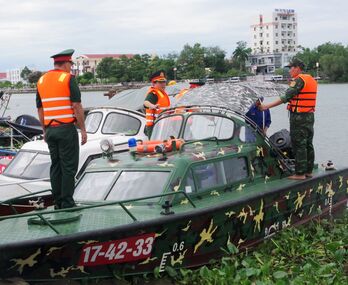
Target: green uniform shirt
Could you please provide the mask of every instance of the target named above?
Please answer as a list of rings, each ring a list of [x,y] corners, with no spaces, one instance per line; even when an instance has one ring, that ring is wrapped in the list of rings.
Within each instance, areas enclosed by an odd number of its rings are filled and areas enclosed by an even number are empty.
[[[71,76],[70,81],[70,98],[71,102],[77,102],[77,103],[81,102],[81,93],[78,86],[77,82],[74,76]],[[42,108],[42,104],[40,96],[38,91],[37,90],[36,98],[36,102],[37,108]]]
[[[151,92],[152,93],[150,93],[146,96],[145,101],[148,101],[152,104],[156,105],[158,101],[158,98],[156,94]]]
[[[280,96],[281,101],[284,103],[289,102],[294,96],[298,95],[303,88],[305,83],[304,82],[301,78],[298,77],[290,83],[290,86],[286,91],[284,95]]]

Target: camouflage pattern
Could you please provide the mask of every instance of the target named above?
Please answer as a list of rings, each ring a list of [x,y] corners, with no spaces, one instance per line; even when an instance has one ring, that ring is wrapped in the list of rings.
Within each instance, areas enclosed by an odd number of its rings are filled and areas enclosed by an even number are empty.
[[[315,156],[313,144],[314,127],[314,113],[290,113],[290,132],[291,140],[293,151],[295,158],[295,173],[298,175],[302,175],[308,173],[312,173],[314,165],[314,158]]]
[[[229,245],[233,244],[241,250],[247,250],[285,228],[302,224],[314,218],[332,214],[346,208],[348,197],[348,168],[326,172],[315,169],[313,178],[305,181],[293,181],[286,179],[281,179],[287,172],[280,157],[276,155],[263,136],[257,133],[255,142],[246,142],[241,139],[241,131],[246,125],[243,118],[233,117],[235,129],[231,138],[227,140],[205,140],[189,142],[179,151],[169,153],[164,161],[161,154],[137,154],[137,160],[127,153],[117,154],[112,160],[97,159],[88,166],[85,172],[130,170],[139,171],[170,171],[170,176],[162,193],[168,195],[153,203],[132,200],[123,202],[123,208],[116,202],[75,208],[69,211],[37,211],[30,214],[2,217],[0,223],[0,276],[4,278],[21,277],[28,281],[59,280],[75,279],[83,280],[166,271],[170,267],[175,269],[201,265],[227,254]],[[222,162],[229,158],[246,159],[247,177],[240,178],[230,183],[215,185],[201,191],[187,191],[187,177],[195,166],[204,166],[208,164]],[[129,261],[118,257],[138,254],[138,248],[147,253],[146,257]],[[38,215],[48,218],[51,224],[33,224],[28,221]],[[170,214],[164,216],[162,207],[166,201],[171,201]],[[117,248],[101,249],[101,243],[105,243],[118,242]],[[58,215],[67,222],[59,224],[53,223]],[[223,110],[219,110],[218,116],[230,116]],[[151,243],[143,242],[148,235],[152,235]],[[137,243],[131,247],[129,242],[137,238]],[[186,122],[192,114],[185,114]],[[120,241],[124,244],[128,242],[128,247],[122,247]],[[200,180],[199,176],[193,176],[195,181]],[[53,232],[52,224],[59,233]],[[131,219],[130,212],[137,220]],[[99,264],[90,264],[96,260]],[[227,170],[234,172],[234,168]],[[188,198],[195,204],[191,204]]]

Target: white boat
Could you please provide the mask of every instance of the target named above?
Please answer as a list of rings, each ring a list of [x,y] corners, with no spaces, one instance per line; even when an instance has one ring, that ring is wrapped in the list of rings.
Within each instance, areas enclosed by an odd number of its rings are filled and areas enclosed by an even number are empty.
[[[50,190],[49,173],[51,162],[47,144],[42,140],[26,142],[0,176],[0,215],[14,213],[13,208],[9,207],[9,204],[14,204],[14,208],[20,212],[25,212],[39,206],[33,202],[31,203],[35,205],[28,205],[29,201],[37,201],[38,197],[42,197],[44,203],[44,207],[52,202]],[[90,109],[85,121],[86,128],[88,135],[88,139],[87,143],[80,147],[80,151],[78,171],[76,177],[77,178],[81,175],[91,160],[102,156],[100,145],[101,140],[107,139],[113,143],[116,151],[128,150],[128,140],[130,137],[140,140],[148,139],[144,132],[145,124],[145,117],[142,113],[131,110],[113,107],[99,107],[91,110]],[[11,199],[18,196],[23,198],[12,202]],[[40,192],[46,190],[46,192]]]

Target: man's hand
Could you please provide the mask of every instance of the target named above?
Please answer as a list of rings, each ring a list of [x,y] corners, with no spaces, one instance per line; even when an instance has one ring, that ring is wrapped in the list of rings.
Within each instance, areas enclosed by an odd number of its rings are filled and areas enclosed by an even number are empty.
[[[85,130],[83,132],[81,129],[81,145],[84,145],[87,141],[87,134]]]
[[[158,109],[158,105],[156,104],[152,104],[151,109],[155,109],[154,110]]]
[[[258,108],[260,111],[264,111],[268,109],[268,106],[265,104],[260,104],[258,107]]]

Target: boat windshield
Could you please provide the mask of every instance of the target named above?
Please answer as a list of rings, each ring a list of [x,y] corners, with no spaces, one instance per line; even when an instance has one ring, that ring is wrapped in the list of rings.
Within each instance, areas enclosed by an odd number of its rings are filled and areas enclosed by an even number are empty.
[[[123,171],[119,176],[116,182],[113,186],[114,180],[118,173],[117,171],[113,172],[96,172],[86,173],[76,187],[74,194],[74,199],[79,202],[88,201],[101,201],[105,200],[110,201],[120,201],[157,195],[163,193],[166,182],[169,176],[170,172],[156,171],[158,172],[140,171]],[[145,199],[146,202],[159,200],[157,199]],[[110,192],[111,185],[112,188]]]
[[[185,140],[198,140],[211,137],[215,137],[222,140],[225,139],[231,139],[233,135],[234,129],[234,121],[228,118],[216,115],[206,114],[194,114],[187,117],[183,138]]]
[[[164,190],[165,184],[169,176],[170,172],[164,172],[134,171],[123,171],[116,182],[106,199],[106,200],[111,201],[119,201],[131,199],[135,199],[144,197],[157,195],[162,194]],[[144,200],[145,202],[156,201],[160,198],[153,199],[148,199]]]
[[[109,190],[114,179],[118,172],[93,172],[91,173],[86,173],[81,180],[77,185],[74,192],[74,199],[77,201],[99,201],[103,200]]]
[[[98,129],[103,116],[104,115],[100,112],[91,112],[93,113],[88,113],[88,114],[85,120],[85,124],[86,132],[89,133],[96,133]]]
[[[49,154],[33,152],[25,151],[19,151],[10,163],[5,169],[3,175],[23,178],[26,179],[34,179],[47,178],[49,177],[49,173],[51,162]]]
[[[183,121],[183,116],[179,115],[176,115],[172,116],[166,117],[157,121],[154,126],[151,137],[151,140],[165,140],[170,138],[170,136],[175,136],[173,137],[178,138],[180,133],[181,126]]]
[[[140,120],[130,115],[113,112],[108,114],[103,125],[102,129],[102,133],[105,134],[112,134],[121,133],[127,135],[136,135],[139,131],[141,124]]]

